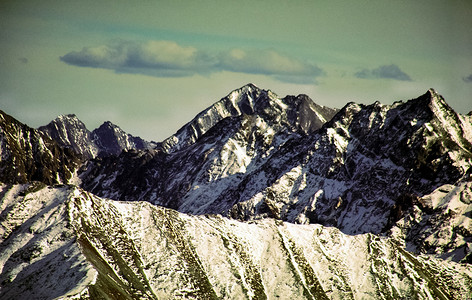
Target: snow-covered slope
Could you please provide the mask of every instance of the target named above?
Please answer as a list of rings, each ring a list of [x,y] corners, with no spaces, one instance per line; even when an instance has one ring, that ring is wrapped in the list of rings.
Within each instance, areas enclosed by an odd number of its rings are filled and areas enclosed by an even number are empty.
[[[469,299],[472,295],[472,273],[467,266],[423,256],[409,254],[393,240],[369,234],[347,235],[336,229],[314,224],[299,225],[268,219],[251,222],[241,222],[217,216],[190,216],[144,202],[119,202],[100,198],[72,186],[50,187],[37,183],[26,185],[1,186],[0,219],[0,299],[104,298],[121,299],[189,299],[285,299],[289,298],[306,299],[398,299],[402,298],[429,299]]]
[[[390,231],[389,234],[405,245],[407,250],[414,253],[433,253],[444,259],[449,259],[466,262],[472,265],[472,178],[469,176],[455,185],[444,185],[438,188],[431,193],[420,198],[414,198],[403,217],[397,221]]]

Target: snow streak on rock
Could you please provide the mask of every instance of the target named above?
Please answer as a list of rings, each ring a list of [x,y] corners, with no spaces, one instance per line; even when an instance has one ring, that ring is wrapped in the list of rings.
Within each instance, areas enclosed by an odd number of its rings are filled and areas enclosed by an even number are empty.
[[[369,234],[347,235],[337,229],[315,225],[297,225],[269,219],[245,223],[216,216],[190,216],[143,202],[118,202],[100,198],[72,186],[50,187],[35,183],[28,185],[2,186],[0,258],[0,298],[11,299],[69,297],[67,298],[173,299],[177,298],[220,299],[248,298],[253,299],[293,298],[320,299],[401,298],[415,297],[419,299],[466,299],[471,296],[472,272],[465,266],[428,257],[409,254],[393,240]]]

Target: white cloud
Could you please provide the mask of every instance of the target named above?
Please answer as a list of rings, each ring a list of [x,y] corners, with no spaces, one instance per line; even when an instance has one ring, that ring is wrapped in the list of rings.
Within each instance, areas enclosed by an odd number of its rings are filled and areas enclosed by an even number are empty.
[[[271,76],[280,81],[295,83],[314,83],[316,77],[324,75],[324,71],[315,65],[281,54],[274,50],[254,50],[232,49],[216,54],[201,51],[193,47],[182,46],[172,41],[152,41],[140,42],[121,41],[108,45],[103,45],[96,47],[85,47],[80,51],[73,51],[68,53],[60,58],[65,63],[76,66],[102,68],[114,70],[118,73],[138,73],[152,76],[167,77],[189,76],[195,74],[207,74],[213,72],[227,71]]]

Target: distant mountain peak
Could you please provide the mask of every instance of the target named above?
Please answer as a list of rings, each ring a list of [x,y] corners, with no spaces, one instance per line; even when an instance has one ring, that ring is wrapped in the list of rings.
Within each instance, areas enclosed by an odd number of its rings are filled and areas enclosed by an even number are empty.
[[[59,119],[64,118],[77,118],[76,114],[72,113],[70,114],[63,114],[58,116]]]
[[[442,97],[434,88],[429,88],[427,92],[427,94],[430,94],[432,98],[433,97],[439,97],[443,98]]]
[[[9,183],[20,183],[35,181],[40,181],[48,184],[65,183],[70,180],[74,171],[83,161],[81,157],[69,149],[65,149],[61,147],[59,141],[51,139],[47,132],[42,132],[26,125],[0,110],[0,182]]]
[[[103,124],[92,132],[92,137],[93,141],[98,147],[101,151],[103,155],[119,155],[123,150],[140,149],[150,149],[154,147],[154,144],[146,141],[138,137],[133,136],[127,133],[118,126],[110,121],[105,121]]]
[[[63,114],[59,115],[48,124],[55,123],[59,123],[63,124],[70,123],[79,123],[85,127],[85,124],[74,114]]]
[[[443,97],[434,89],[430,87],[424,94],[419,97],[415,99],[409,100],[408,102],[415,106],[424,108],[432,111],[435,107],[442,107],[448,110],[453,111],[453,109],[449,107],[449,105],[445,102]]]
[[[120,131],[124,132],[119,126],[115,124],[110,121],[106,121],[96,129],[93,131],[104,130],[109,130]]]
[[[247,84],[243,86],[240,88],[238,89],[243,90],[262,90],[254,84],[252,83],[247,83]]]

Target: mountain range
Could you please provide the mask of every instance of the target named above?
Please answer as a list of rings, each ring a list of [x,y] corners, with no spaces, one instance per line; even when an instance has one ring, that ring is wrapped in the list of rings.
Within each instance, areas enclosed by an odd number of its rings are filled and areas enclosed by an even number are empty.
[[[282,97],[249,84],[233,91],[199,114],[170,137],[159,143],[146,141],[128,134],[108,121],[92,132],[74,115],[60,116],[47,125],[34,130],[0,110],[0,180],[1,184],[0,231],[0,299],[42,298],[129,299],[147,298],[250,299],[300,298],[319,299],[390,299],[407,298],[432,299],[469,299],[472,295],[472,131],[472,116],[457,114],[434,89],[416,98],[387,105],[378,102],[368,105],[348,103],[341,110],[320,106],[304,95]]]

